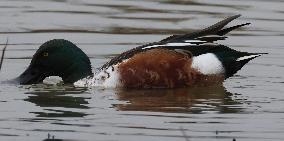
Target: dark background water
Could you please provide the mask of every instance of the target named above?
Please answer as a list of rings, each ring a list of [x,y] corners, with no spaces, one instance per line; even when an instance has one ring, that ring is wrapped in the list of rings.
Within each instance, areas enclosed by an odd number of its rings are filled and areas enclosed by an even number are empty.
[[[197,141],[220,140],[228,141],[233,139],[245,141],[258,140],[284,140],[284,90],[283,86],[284,82],[284,52],[283,39],[284,3],[280,0],[175,0],[143,0],[138,1],[116,0],[1,0],[0,5],[0,50],[9,39],[0,76],[0,140],[17,140],[36,141],[51,138],[66,140],[119,140],[123,141],[142,140],[184,141],[191,140]],[[75,88],[71,86],[41,85],[21,86],[13,84],[2,83],[19,75],[28,65],[33,54],[42,43],[50,39],[59,38],[67,39],[75,43],[88,54],[94,67],[98,67],[114,56],[126,50],[142,44],[159,40],[173,34],[180,34],[185,33],[208,26],[226,17],[236,14],[244,15],[230,25],[251,22],[251,25],[231,33],[226,41],[218,42],[239,50],[253,52],[265,52],[270,53],[252,61],[233,77],[225,81],[223,86],[206,87],[166,90],[128,90],[89,88]]]

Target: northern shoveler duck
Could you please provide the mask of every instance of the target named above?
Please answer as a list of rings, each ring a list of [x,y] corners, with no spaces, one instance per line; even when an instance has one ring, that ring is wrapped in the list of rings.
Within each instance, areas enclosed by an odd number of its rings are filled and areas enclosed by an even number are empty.
[[[140,46],[127,51],[112,59],[101,67],[97,69],[95,73],[92,72],[90,60],[84,52],[71,42],[61,39],[55,39],[47,42],[40,46],[40,47],[34,55],[28,68],[19,76],[20,84],[28,84],[39,83],[49,76],[59,76],[63,79],[64,83],[73,83],[80,86],[93,86],[114,87],[137,88],[164,88],[187,87],[195,85],[217,83],[221,83],[227,78],[231,77],[247,63],[251,60],[261,55],[263,53],[250,53],[237,51],[228,47],[214,42],[218,40],[223,40],[226,38],[225,34],[240,27],[250,24],[250,23],[241,24],[226,28],[224,26],[241,15],[235,15],[219,22],[205,29],[182,35],[174,35],[160,41]]]

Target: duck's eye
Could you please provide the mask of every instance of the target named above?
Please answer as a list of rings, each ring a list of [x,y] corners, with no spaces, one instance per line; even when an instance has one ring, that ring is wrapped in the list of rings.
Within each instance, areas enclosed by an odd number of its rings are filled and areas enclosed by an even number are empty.
[[[43,55],[44,57],[48,57],[48,52],[44,52]]]

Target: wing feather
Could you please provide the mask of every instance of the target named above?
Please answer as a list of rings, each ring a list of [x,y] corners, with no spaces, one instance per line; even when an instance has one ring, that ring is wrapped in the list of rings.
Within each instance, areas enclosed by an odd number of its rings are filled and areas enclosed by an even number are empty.
[[[131,57],[138,53],[153,49],[161,48],[164,49],[176,50],[178,52],[183,52],[183,53],[195,56],[206,53],[211,52],[219,48],[227,49],[228,47],[214,43],[213,42],[220,40],[224,40],[228,37],[222,35],[224,35],[233,30],[238,28],[250,24],[248,23],[242,24],[223,29],[228,23],[237,18],[241,16],[239,15],[236,15],[229,17],[217,23],[202,30],[196,31],[188,34],[180,35],[174,35],[164,39],[158,42],[155,42],[140,46],[127,51],[110,60],[110,61],[101,67],[101,69],[107,68]]]

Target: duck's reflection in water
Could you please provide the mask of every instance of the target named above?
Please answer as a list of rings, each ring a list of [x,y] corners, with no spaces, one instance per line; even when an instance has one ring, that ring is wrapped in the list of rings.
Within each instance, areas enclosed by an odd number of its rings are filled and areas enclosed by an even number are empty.
[[[84,113],[82,109],[89,109],[87,99],[89,99],[88,97],[84,96],[85,97],[79,95],[85,93],[87,89],[85,88],[78,88],[71,86],[52,86],[47,85],[39,86],[38,85],[31,88],[34,90],[26,93],[31,95],[30,96],[24,100],[33,103],[42,108],[43,108],[43,113],[42,111],[38,112],[31,112],[35,114],[36,114],[37,117],[82,117],[87,115],[88,114]]]
[[[116,100],[121,101],[120,104],[114,104],[112,100],[105,102],[111,102],[107,104],[114,105],[114,108],[120,111],[141,111],[162,112],[185,113],[202,113],[207,112],[230,113],[237,113],[243,111],[243,105],[240,101],[232,99],[233,94],[229,92],[222,86],[218,86],[185,88],[173,89],[112,89],[110,91]],[[35,86],[32,91],[28,92],[29,96],[24,100],[33,103],[37,106],[42,108],[42,110],[32,112],[38,117],[83,117],[87,115],[86,109],[90,109],[88,100],[93,97],[84,95],[89,93],[88,88],[78,88],[71,86],[51,86],[46,85],[42,86]],[[104,90],[99,93],[104,93],[109,92],[109,90]]]
[[[242,111],[241,107],[242,103],[232,99],[233,94],[229,92],[222,86],[212,86],[208,87],[195,87],[191,88],[169,89],[159,89],[137,90],[121,90],[117,91],[117,99],[121,101],[126,101],[126,104],[118,104],[114,105],[118,110],[125,111],[141,111],[164,112],[187,113],[198,113],[209,112],[230,113],[236,113]]]

